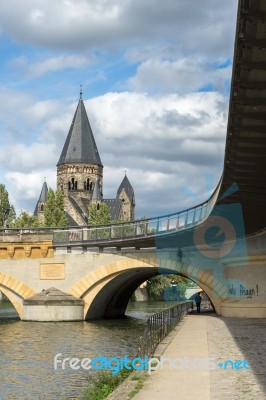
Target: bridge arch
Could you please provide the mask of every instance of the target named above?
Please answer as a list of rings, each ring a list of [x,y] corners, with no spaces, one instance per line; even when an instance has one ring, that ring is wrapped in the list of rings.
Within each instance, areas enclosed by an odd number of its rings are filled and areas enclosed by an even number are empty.
[[[23,318],[23,300],[35,294],[35,291],[30,287],[20,280],[19,280],[8,274],[0,273],[0,289],[7,297],[15,308],[21,319]]]
[[[151,257],[136,259],[130,258],[122,260],[109,264],[90,273],[85,276],[70,289],[69,293],[84,300],[84,319],[91,319],[107,317],[122,317],[126,309],[130,297],[140,284],[152,277],[162,274],[177,274],[188,278],[197,283],[206,293],[215,307],[217,314],[220,314],[220,304],[226,298],[227,290],[223,283],[214,278],[212,271],[198,269],[178,261],[173,261],[166,257],[164,260],[160,259],[160,268],[158,268],[158,261],[157,257]]]

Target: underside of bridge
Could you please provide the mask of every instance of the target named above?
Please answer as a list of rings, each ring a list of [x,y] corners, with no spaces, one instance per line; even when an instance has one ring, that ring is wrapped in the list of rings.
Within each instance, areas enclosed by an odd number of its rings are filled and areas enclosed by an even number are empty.
[[[247,235],[265,229],[265,218],[266,182],[266,76],[266,5],[265,0],[240,0],[238,11],[232,79],[226,145],[225,151],[224,168],[219,196],[223,195],[232,184],[237,184],[239,190],[222,200],[221,204],[240,203],[243,209],[245,231]]]

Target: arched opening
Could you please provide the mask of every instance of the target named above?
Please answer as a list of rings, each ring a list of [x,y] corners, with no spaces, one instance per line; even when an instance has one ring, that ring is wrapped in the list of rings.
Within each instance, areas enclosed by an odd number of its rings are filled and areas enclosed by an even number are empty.
[[[8,301],[5,308],[5,305],[3,303],[2,306],[0,301],[0,317],[3,317],[3,315],[9,316],[16,317],[16,316],[22,319],[23,312],[23,308],[22,303],[23,299],[22,299],[17,295],[9,289],[5,287],[2,285],[0,285],[0,291],[5,295],[8,300]]]
[[[71,178],[71,179],[68,183],[68,188],[70,191],[77,190],[78,186],[77,185],[77,181],[75,181],[75,178]]]
[[[162,275],[162,269],[159,274],[158,268],[154,267],[155,268],[133,268],[122,272],[106,283],[98,292],[91,303],[85,316],[85,320],[104,318],[123,318],[131,296],[140,285],[149,279],[153,277]],[[163,275],[169,274],[173,275],[173,270],[164,270]],[[179,273],[175,273],[176,275],[180,275],[193,281],[191,278]],[[84,297],[87,296],[85,292]]]
[[[89,191],[91,187],[90,181],[88,177],[84,182],[84,190]]]

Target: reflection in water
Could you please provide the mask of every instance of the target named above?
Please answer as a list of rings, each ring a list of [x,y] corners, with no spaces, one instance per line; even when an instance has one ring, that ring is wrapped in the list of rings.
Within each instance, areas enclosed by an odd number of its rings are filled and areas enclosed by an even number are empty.
[[[169,306],[169,303],[130,303],[127,312],[128,318],[120,320],[102,320],[91,322],[67,322],[49,323],[20,321],[15,316],[15,311],[8,302],[0,302],[0,380],[1,384],[0,399],[5,400],[21,399],[26,400],[38,399],[43,400],[76,399],[83,388],[87,386],[92,372],[82,370],[74,371],[69,368],[64,370],[53,370],[53,364],[54,356],[58,353],[62,354],[61,358],[70,357],[75,357],[79,358],[101,356],[112,357],[135,356],[140,342],[140,338],[143,333],[144,320],[149,315]],[[175,304],[170,302],[170,306]]]

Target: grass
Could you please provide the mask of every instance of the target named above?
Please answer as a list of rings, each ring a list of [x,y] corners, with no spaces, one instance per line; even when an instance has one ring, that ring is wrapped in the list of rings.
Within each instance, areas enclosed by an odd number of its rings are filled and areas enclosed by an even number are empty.
[[[79,400],[104,400],[129,376],[132,371],[130,370],[124,369],[117,374],[113,376],[111,372],[100,372],[97,376],[92,378],[92,382],[88,388],[84,390]]]
[[[143,374],[141,375],[137,375],[133,377],[132,376],[132,380],[137,381],[137,383],[134,389],[129,393],[128,398],[128,399],[132,399],[140,390],[143,386],[144,381],[147,379],[147,374]]]

